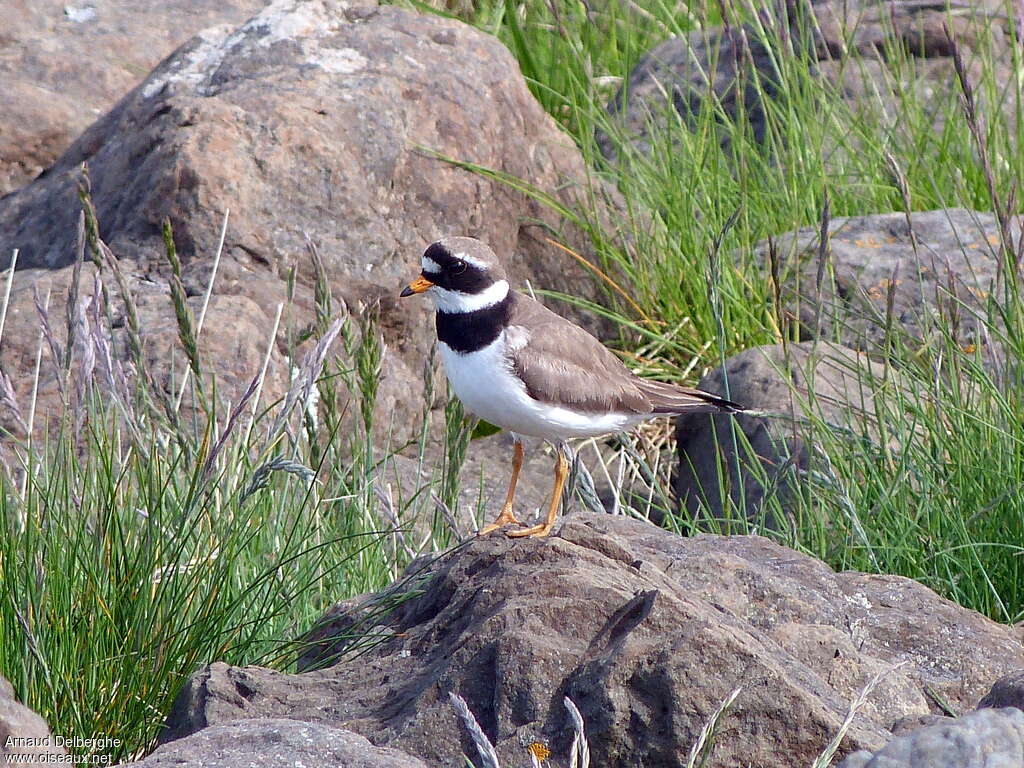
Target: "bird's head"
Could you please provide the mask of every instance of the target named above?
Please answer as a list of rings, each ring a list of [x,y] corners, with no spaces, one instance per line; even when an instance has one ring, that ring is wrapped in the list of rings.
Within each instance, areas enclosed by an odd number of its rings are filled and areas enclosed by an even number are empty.
[[[420,276],[403,290],[399,296],[404,297],[427,292],[434,300],[437,310],[444,313],[470,312],[492,306],[504,300],[510,290],[504,271],[494,251],[481,241],[467,237],[449,237],[436,242],[429,246],[423,254],[421,262],[422,270]]]

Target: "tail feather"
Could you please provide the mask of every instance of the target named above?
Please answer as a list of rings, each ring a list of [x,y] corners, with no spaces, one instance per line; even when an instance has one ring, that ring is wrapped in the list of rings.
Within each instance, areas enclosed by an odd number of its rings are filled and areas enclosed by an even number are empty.
[[[682,387],[666,383],[649,380],[643,380],[637,385],[652,404],[654,413],[663,414],[715,413],[736,413],[744,410],[743,406],[715,395],[694,388]]]

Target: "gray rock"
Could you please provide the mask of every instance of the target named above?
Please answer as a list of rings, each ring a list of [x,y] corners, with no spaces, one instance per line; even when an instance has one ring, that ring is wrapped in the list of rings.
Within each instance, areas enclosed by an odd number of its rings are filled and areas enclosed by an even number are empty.
[[[200,30],[221,23],[239,24],[266,4],[266,0],[36,0],[3,4],[4,29],[0,41],[0,111],[0,197],[26,183],[54,161],[84,129],[140,81],[159,61]]]
[[[43,755],[66,755],[66,749],[57,743],[46,722],[42,717],[19,702],[14,695],[14,689],[8,681],[0,675],[0,761],[4,764],[13,764],[15,759],[26,759],[26,765],[41,761]]]
[[[742,112],[756,140],[763,141],[766,127],[763,101],[756,79],[750,76],[751,67],[757,71],[761,86],[766,94],[773,94],[777,86],[771,53],[748,25],[698,29],[682,37],[666,40],[644,55],[629,75],[627,82],[609,104],[608,111],[619,118],[619,127],[632,137],[630,142],[635,150],[644,153],[650,151],[650,135],[662,135],[675,122],[671,116],[672,109],[692,125],[704,106],[709,92],[714,93],[724,115],[732,121]],[[597,137],[602,153],[611,160],[615,158],[615,143],[606,133],[599,133]]]
[[[278,304],[290,300],[289,274],[295,273],[294,295],[276,346],[283,348],[311,320],[315,278],[304,240],[307,234],[319,247],[337,310],[361,314],[378,305],[387,349],[378,396],[381,429],[394,425],[393,441],[401,443],[418,432],[424,358],[434,339],[433,318],[424,301],[398,302],[397,293],[418,270],[423,247],[444,234],[474,235],[486,240],[503,258],[517,286],[528,280],[595,300],[599,291],[590,275],[571,258],[543,240],[551,233],[588,258],[596,258],[584,232],[556,212],[508,185],[437,158],[432,152],[505,172],[573,207],[588,191],[588,172],[576,147],[532,97],[509,51],[495,38],[459,22],[359,0],[278,0],[239,29],[209,29],[186,43],[82,136],[38,180],[0,200],[0,263],[20,248],[19,268],[59,271],[76,259],[77,190],[86,161],[102,236],[141,284],[134,288],[160,302],[160,321],[169,334],[154,345],[153,361],[170,360],[174,315],[166,301],[168,272],[159,225],[166,216],[172,221],[186,286],[198,301],[207,283],[226,208],[231,211],[214,297],[225,305],[221,317],[206,326],[222,347],[239,346],[247,362],[252,348],[266,348]],[[35,329],[18,342],[23,348],[10,360],[6,338],[3,368],[24,389],[32,385],[21,359],[34,359]],[[234,401],[260,367],[245,364],[222,381],[218,391]],[[280,395],[289,375],[276,348],[268,398]],[[50,308],[61,317],[65,293],[54,291]],[[41,272],[18,274],[16,287],[43,278]],[[231,318],[236,311],[244,321],[237,329]]]
[[[900,716],[930,712],[922,686],[929,685],[957,707],[978,699],[980,684],[1024,663],[1024,651],[1009,629],[943,599],[909,578],[833,572],[820,562],[757,537],[677,536],[647,524],[608,515],[578,515],[565,519],[557,535],[543,540],[474,539],[441,556],[416,579],[390,595],[391,607],[373,620],[380,644],[354,648],[332,667],[297,675],[215,663],[196,674],[184,688],[167,723],[163,741],[173,741],[206,726],[247,718],[281,716],[350,729],[378,744],[408,751],[432,766],[462,767],[461,754],[475,754],[447,699],[452,690],[462,695],[493,742],[503,765],[527,765],[525,746],[536,739],[550,746],[557,765],[567,757],[570,731],[561,697],[569,695],[582,711],[595,766],[682,765],[707,718],[736,685],[744,689],[721,724],[728,736],[715,745],[714,764],[751,766],[810,765],[838,728],[853,697],[879,672],[886,673],[843,742],[842,752],[880,748],[889,736],[886,726]],[[333,640],[328,632],[317,639],[321,653],[346,647],[346,625],[339,620]]]
[[[994,82],[1006,82],[1013,76],[1005,9],[999,0],[973,0],[958,4],[951,15],[944,4],[909,0],[835,0],[804,2],[788,0],[759,6],[763,37],[749,23],[710,27],[664,41],[643,56],[607,109],[635,150],[647,152],[651,136],[662,132],[674,123],[673,110],[690,125],[702,108],[714,109],[729,122],[742,119],[758,142],[765,139],[765,98],[773,99],[787,70],[786,63],[799,56],[823,78],[834,84],[855,109],[873,108],[889,121],[895,119],[895,93],[913,92],[926,107],[945,103],[942,95],[957,87],[950,44],[943,27],[947,23],[955,34],[974,83],[982,72],[980,52],[989,51],[998,69]],[[890,68],[889,52],[901,51],[913,60],[913,67]],[[599,144],[607,157],[614,157],[614,143],[602,135]],[[941,109],[933,111],[937,130],[945,118]],[[1012,120],[1012,107],[1008,104],[992,107],[1005,109]]]
[[[912,0],[858,0],[843,2],[839,0],[811,0],[812,24],[806,27],[813,37],[816,54],[819,58],[841,58],[846,52],[855,50],[863,56],[885,60],[893,51],[904,52],[915,58],[927,60],[947,59],[953,55],[953,47],[944,28],[949,27],[966,58],[988,42],[1005,47],[1003,34],[1009,26],[1005,7],[999,0],[968,0],[953,7],[953,13],[949,13],[946,5]]]
[[[990,690],[981,700],[978,704],[978,709],[1015,707],[1024,711],[1024,670],[1016,670],[1002,677],[995,682]]]
[[[923,728],[893,741],[877,752],[860,751],[850,755],[838,768],[1017,768],[1024,764],[1024,712],[1014,708],[986,709],[968,713],[947,723]]]
[[[206,728],[188,737],[162,746],[143,760],[121,765],[139,768],[200,768],[208,765],[223,768],[250,768],[255,765],[288,765],[309,768],[427,768],[424,762],[398,750],[375,746],[362,736],[346,730],[288,719],[258,718],[231,722]]]
[[[692,516],[705,510],[720,520],[730,508],[749,519],[776,525],[776,499],[783,510],[791,503],[793,491],[800,486],[798,474],[815,467],[813,451],[803,437],[808,419],[821,419],[854,436],[874,434],[874,391],[881,386],[893,386],[894,373],[885,378],[885,367],[850,349],[825,342],[807,343],[752,348],[728,359],[722,367],[704,376],[698,387],[726,397],[767,415],[740,414],[735,416],[682,415],[676,420],[676,433],[679,462],[674,484],[679,504]],[[722,487],[728,488],[728,505],[720,492]],[[733,428],[743,435],[734,441]]]
[[[882,350],[890,317],[893,332],[913,344],[928,343],[948,331],[966,348],[979,344],[988,357],[999,353],[975,312],[984,318],[986,298],[996,289],[999,228],[994,215],[960,209],[944,209],[906,214],[897,212],[830,220],[824,277],[819,287],[819,229],[807,228],[758,244],[756,252],[766,266],[770,263],[769,251],[773,246],[780,261],[785,305],[795,314],[803,338],[821,337],[875,353]],[[1015,244],[1021,233],[1021,218],[1014,217],[1011,235]]]

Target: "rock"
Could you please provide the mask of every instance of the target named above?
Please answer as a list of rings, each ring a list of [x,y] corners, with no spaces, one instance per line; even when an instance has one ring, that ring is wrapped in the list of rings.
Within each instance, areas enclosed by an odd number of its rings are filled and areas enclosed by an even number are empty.
[[[0,196],[20,187],[51,164],[91,122],[106,111],[158,63],[200,29],[222,23],[239,24],[266,4],[264,0],[50,0],[4,4],[4,30],[0,37],[0,112],[5,116],[0,125]]]
[[[840,764],[838,768],[1011,768],[1024,764],[1024,712],[1014,708],[988,709],[971,712],[948,723],[924,728],[892,741],[884,748],[876,752],[860,751],[851,755]]]
[[[999,228],[994,215],[959,209],[943,209],[906,215],[898,212],[830,220],[825,278],[818,289],[819,228],[804,228],[774,239],[774,247],[782,263],[784,303],[796,316],[803,338],[824,337],[858,349],[876,352],[884,348],[888,313],[894,329],[904,341],[927,344],[949,331],[966,350],[972,345],[988,346],[988,334],[974,313],[987,318],[985,303],[996,282]],[[764,241],[757,246],[757,256],[767,265],[771,241]],[[1021,233],[1021,218],[1013,218],[1012,235],[1015,244]],[[984,350],[988,356],[999,354],[997,348]],[[891,290],[892,311],[887,310]]]
[[[576,261],[543,240],[550,233],[586,256],[595,257],[584,234],[549,208],[506,184],[436,158],[433,152],[510,174],[571,207],[586,194],[588,173],[578,150],[531,96],[510,53],[495,38],[456,21],[359,0],[350,2],[278,0],[237,30],[214,28],[190,40],[78,139],[42,177],[0,201],[0,261],[20,248],[19,269],[61,269],[77,259],[76,228],[81,164],[86,162],[102,237],[130,271],[165,293],[168,272],[159,224],[169,216],[184,269],[184,286],[199,297],[207,284],[226,209],[231,211],[214,296],[248,303],[241,313],[261,330],[256,334],[225,321],[209,328],[244,346],[268,335],[278,306],[294,292],[277,345],[282,349],[312,317],[314,274],[305,235],[319,246],[336,311],[366,315],[377,305],[387,350],[378,396],[379,424],[392,419],[396,444],[416,434],[422,403],[422,361],[433,342],[432,315],[424,302],[398,302],[397,293],[418,270],[423,247],[444,234],[467,234],[485,239],[503,258],[516,285],[528,280],[594,299],[599,289]],[[225,379],[218,391],[234,400],[257,369],[251,368],[238,380]],[[17,381],[27,377],[4,361],[5,370]],[[60,314],[64,296],[55,292],[51,306]]]
[[[977,709],[1014,707],[1024,711],[1024,670],[1019,669],[1001,678],[995,682],[990,690],[981,700],[978,704]]]
[[[288,719],[258,718],[231,722],[206,728],[188,737],[163,746],[142,760],[121,765],[139,768],[198,768],[215,765],[225,768],[249,768],[254,765],[289,765],[310,768],[426,768],[423,762],[398,750],[375,746],[362,736],[346,730]]]
[[[878,110],[890,123],[896,120],[897,93],[915,92],[922,104],[944,104],[944,94],[959,87],[953,63],[953,47],[943,29],[948,23],[956,38],[973,83],[982,74],[981,52],[988,52],[997,69],[993,76],[996,83],[1007,82],[1014,74],[1006,32],[1007,20],[1003,4],[994,0],[974,0],[958,5],[951,14],[943,4],[910,0],[829,0],[825,2],[789,0],[764,6],[758,16],[764,35],[751,25],[734,23],[695,31],[663,41],[642,57],[607,109],[633,149],[646,154],[652,137],[673,126],[672,109],[690,125],[713,93],[717,118],[748,125],[756,141],[763,142],[766,131],[765,97],[772,99],[781,90],[780,79],[787,76],[787,63],[801,56],[797,66],[811,65],[812,71],[833,84],[854,109]],[[614,159],[616,142],[606,135],[598,138],[604,155]],[[912,60],[912,66],[890,67],[893,50]],[[946,115],[937,109],[933,117],[939,130]],[[1004,109],[1012,120],[1009,104],[992,106]]]
[[[13,686],[0,675],[0,760],[5,764],[15,764],[15,761],[23,761],[27,764],[45,761],[42,756],[65,755],[66,750],[51,733],[46,721],[39,715],[23,705],[15,697]]]
[[[752,348],[726,360],[724,365],[703,377],[698,387],[743,404],[746,408],[766,412],[767,416],[740,414],[733,416],[683,415],[676,419],[676,435],[679,463],[673,486],[681,507],[694,517],[703,513],[724,520],[733,509],[750,519],[775,525],[775,500],[784,511],[792,501],[795,474],[808,471],[814,464],[814,455],[802,436],[807,428],[801,425],[810,416],[858,434],[873,434],[875,389],[893,384],[893,374],[886,381],[884,365],[870,361],[865,355],[834,343],[804,343]],[[742,432],[754,455],[747,453],[743,439],[733,442],[733,425]],[[721,494],[722,484],[729,490],[727,506]]]
[[[919,714],[899,718],[891,725],[889,729],[894,737],[899,737],[920,729],[920,728],[947,724],[955,719],[946,715],[928,714],[921,715]]]
[[[971,0],[958,4],[951,14],[943,4],[910,0],[859,0],[855,2],[842,2],[838,0],[811,0],[810,9],[812,26],[808,28],[814,36],[814,45],[818,58],[839,58],[853,49],[863,56],[885,60],[894,52],[906,53],[915,58],[928,60],[947,59],[953,55],[953,46],[946,33],[946,26],[967,55],[988,43],[1005,46],[1003,34],[1007,27],[1006,9],[999,0]]]
[[[737,685],[743,690],[719,725],[729,737],[717,739],[713,764],[750,766],[809,765],[836,732],[854,696],[880,671],[884,677],[845,737],[841,752],[880,748],[889,736],[886,726],[900,716],[930,712],[922,686],[930,686],[957,707],[976,700],[986,682],[1022,664],[1024,651],[1009,629],[943,599],[909,578],[833,572],[821,562],[758,537],[677,536],[647,524],[619,517],[582,514],[565,519],[558,534],[545,540],[510,540],[500,535],[474,539],[438,557],[426,570],[386,595],[393,610],[380,612],[372,623],[379,645],[361,647],[330,668],[294,675],[253,667],[208,666],[188,681],[167,721],[165,743],[205,727],[248,718],[282,716],[354,730],[378,745],[400,748],[434,766],[463,766],[460,754],[475,755],[449,704],[448,692],[461,694],[496,747],[503,766],[526,764],[525,746],[536,740],[549,745],[557,762],[566,759],[571,731],[561,699],[568,695],[582,711],[594,764],[610,768],[639,765],[681,765],[709,716]],[[338,634],[332,642],[321,634],[319,653],[346,647],[345,624],[336,614]]]
[[[636,151],[646,154],[650,149],[651,134],[664,136],[673,121],[668,114],[672,108],[692,125],[700,113],[709,91],[714,93],[725,115],[732,120],[743,113],[757,142],[763,141],[766,128],[764,106],[757,82],[747,75],[751,61],[761,78],[760,85],[768,95],[773,94],[777,86],[770,52],[749,25],[694,30],[682,37],[668,39],[644,55],[631,72],[627,82],[609,104],[608,111],[619,119],[621,128],[631,138],[630,143]],[[615,141],[602,131],[597,136],[598,144],[603,154],[611,160],[616,156]]]

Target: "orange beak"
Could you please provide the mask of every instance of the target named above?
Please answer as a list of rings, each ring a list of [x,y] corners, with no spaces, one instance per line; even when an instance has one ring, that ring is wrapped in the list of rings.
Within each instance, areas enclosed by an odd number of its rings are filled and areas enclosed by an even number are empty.
[[[407,297],[415,294],[419,294],[425,292],[435,284],[421,275],[418,277],[400,293],[400,297]]]

